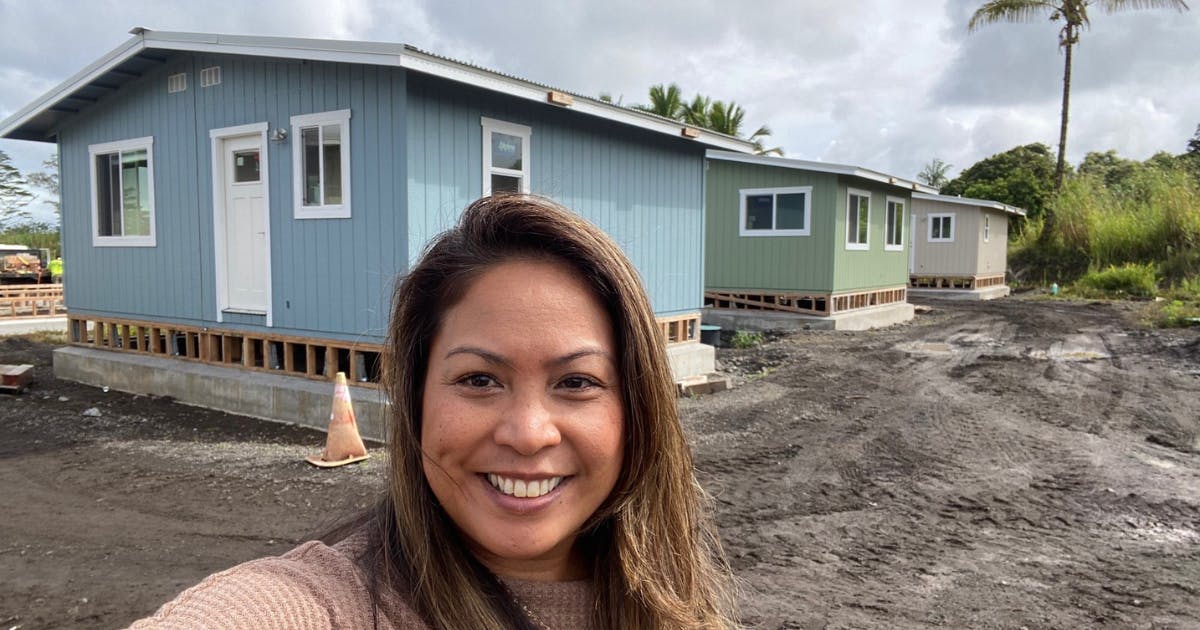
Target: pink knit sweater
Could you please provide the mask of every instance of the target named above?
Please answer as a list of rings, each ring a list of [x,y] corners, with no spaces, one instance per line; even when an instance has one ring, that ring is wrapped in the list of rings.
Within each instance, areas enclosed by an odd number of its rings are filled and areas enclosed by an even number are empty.
[[[163,606],[152,616],[134,623],[129,630],[155,629],[160,630],[211,628],[257,630],[318,630],[371,628],[373,623],[371,599],[366,587],[366,578],[350,556],[361,541],[352,538],[331,547],[315,541],[306,543],[281,556],[254,560],[212,575]],[[547,582],[504,580],[508,587],[541,624],[557,630],[588,630],[593,629],[591,581]],[[389,592],[384,594],[377,627],[382,630],[428,629],[399,595]]]

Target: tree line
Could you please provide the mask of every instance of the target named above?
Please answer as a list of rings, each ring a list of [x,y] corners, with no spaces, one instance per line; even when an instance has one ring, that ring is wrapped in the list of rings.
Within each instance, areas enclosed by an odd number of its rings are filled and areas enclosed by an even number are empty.
[[[56,254],[60,251],[58,225],[34,219],[27,207],[37,198],[39,191],[46,194],[46,202],[52,205],[57,216],[60,212],[58,163],[56,154],[43,162],[43,170],[25,175],[15,166],[7,153],[0,149],[0,242],[49,249]]]

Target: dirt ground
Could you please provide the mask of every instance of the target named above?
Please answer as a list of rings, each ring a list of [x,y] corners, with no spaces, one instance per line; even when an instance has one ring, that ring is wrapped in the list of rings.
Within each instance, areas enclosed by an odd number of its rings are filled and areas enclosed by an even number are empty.
[[[936,302],[913,322],[881,331],[847,333],[806,331],[771,338],[757,349],[719,349],[718,360],[739,386],[715,395],[680,400],[692,436],[701,480],[715,498],[721,532],[742,587],[742,619],[755,628],[1200,628],[1200,330],[1148,331],[1132,325],[1139,305],[1008,299],[987,303]],[[208,573],[257,556],[282,552],[373,497],[383,468],[382,453],[362,465],[333,471],[314,470],[300,460],[324,442],[319,433],[53,380],[49,345],[18,338],[0,339],[0,363],[35,363],[37,383],[23,395],[0,398],[0,628],[117,628],[147,613]]]

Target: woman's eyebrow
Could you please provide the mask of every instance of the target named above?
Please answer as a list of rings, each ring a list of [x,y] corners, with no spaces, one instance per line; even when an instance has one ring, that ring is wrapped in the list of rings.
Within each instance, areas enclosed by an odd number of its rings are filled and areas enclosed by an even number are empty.
[[[493,352],[474,346],[461,346],[450,349],[444,356],[444,360],[459,354],[468,354],[477,356],[491,364],[512,367],[512,363],[506,358]],[[582,358],[592,356],[598,356],[610,362],[616,362],[610,353],[599,348],[584,348],[546,361],[545,365],[560,366],[565,365]]]
[[[481,348],[470,346],[460,346],[451,349],[445,354],[444,359],[448,359],[459,354],[469,354],[477,356],[481,358],[490,364],[511,367],[511,363],[506,359],[499,355]]]
[[[559,366],[567,364],[584,357],[593,356],[598,356],[607,360],[607,361],[615,363],[613,356],[610,353],[599,348],[585,348],[545,362],[549,365]]]

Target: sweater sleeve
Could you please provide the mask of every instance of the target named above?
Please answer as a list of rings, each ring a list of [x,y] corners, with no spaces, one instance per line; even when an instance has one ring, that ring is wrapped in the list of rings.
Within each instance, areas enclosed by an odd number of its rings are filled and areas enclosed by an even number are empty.
[[[215,628],[233,630],[325,630],[372,626],[372,604],[360,577],[349,560],[320,543],[309,542],[283,556],[255,560],[212,575],[182,593],[151,616],[133,623],[129,630],[186,630]]]

